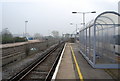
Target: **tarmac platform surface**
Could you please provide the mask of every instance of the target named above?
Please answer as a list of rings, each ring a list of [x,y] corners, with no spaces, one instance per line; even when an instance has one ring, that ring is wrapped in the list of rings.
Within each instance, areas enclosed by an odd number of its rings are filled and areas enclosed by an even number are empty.
[[[59,68],[57,72],[55,80],[56,78],[56,80],[59,79],[72,79],[76,80],[80,79],[82,81],[89,79],[93,80],[94,79],[99,79],[104,80],[102,79],[106,80],[115,81],[111,79],[113,78],[102,69],[98,69],[92,68],[84,58],[80,52],[79,51],[79,45],[76,43],[66,43],[65,49],[62,57],[61,62],[59,66]]]
[[[65,49],[62,59],[59,69],[57,75],[56,79],[76,79],[75,74],[74,68],[73,65],[71,51],[69,47],[69,44],[67,44],[65,48]]]

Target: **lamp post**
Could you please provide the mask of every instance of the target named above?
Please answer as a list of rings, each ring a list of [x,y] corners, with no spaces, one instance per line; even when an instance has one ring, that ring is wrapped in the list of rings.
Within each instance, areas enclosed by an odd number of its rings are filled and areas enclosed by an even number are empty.
[[[27,42],[27,25],[28,21],[25,21],[25,36]],[[26,47],[25,52],[26,56],[28,56],[29,50],[27,43],[26,44],[25,49]]]
[[[91,11],[93,12],[71,12],[74,14],[78,14],[76,13],[83,14],[83,27],[85,28],[85,14],[94,13],[96,13],[96,11]],[[84,38],[83,40],[86,41],[84,43],[86,51],[87,49],[87,29],[85,29],[86,36],[85,35],[84,33],[83,33],[85,37]],[[86,53],[87,55],[87,50]]]
[[[96,13],[96,11],[91,11],[93,12],[72,12],[73,14],[77,14],[78,13],[83,14],[83,25],[85,29],[85,14],[92,13]]]
[[[4,34],[5,33],[8,33],[8,28],[5,28]],[[6,44],[7,44],[7,40],[6,39],[7,39],[7,35],[5,34],[5,40],[6,40],[5,43]]]
[[[75,24],[76,28],[75,32],[76,30],[75,39],[76,41],[77,39],[77,31],[78,27],[77,29],[78,24]],[[70,25],[73,25],[75,23],[70,23]]]
[[[28,21],[25,21],[25,37],[27,40],[27,35],[26,37],[27,33],[27,25]]]
[[[77,33],[77,24],[75,24],[76,26],[76,35]],[[73,25],[75,23],[70,23],[70,25]]]

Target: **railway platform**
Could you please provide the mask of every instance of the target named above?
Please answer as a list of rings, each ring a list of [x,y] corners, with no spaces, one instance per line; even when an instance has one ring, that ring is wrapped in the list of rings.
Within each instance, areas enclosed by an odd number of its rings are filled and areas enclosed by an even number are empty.
[[[71,80],[71,79],[76,81],[76,80],[78,81],[80,79],[82,81],[90,79],[92,80],[95,79],[108,80],[113,81],[111,76],[108,74],[102,69],[98,69],[92,68],[80,53],[79,50],[79,45],[76,43],[66,43],[66,44],[62,53],[59,61],[53,76],[52,79],[56,80],[57,81],[59,79],[67,79]]]

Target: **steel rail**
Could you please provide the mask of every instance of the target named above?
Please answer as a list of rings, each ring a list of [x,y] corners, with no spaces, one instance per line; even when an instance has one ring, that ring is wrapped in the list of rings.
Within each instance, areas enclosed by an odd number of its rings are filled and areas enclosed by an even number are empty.
[[[51,81],[53,74],[55,70],[55,66],[56,67],[60,57],[61,53],[64,47],[61,48],[62,50],[59,51],[55,60],[52,66],[52,67],[49,72],[45,79],[45,81]],[[64,43],[64,45],[65,45],[65,44]]]
[[[47,51],[45,54],[41,55],[41,57],[35,61],[27,67],[20,72],[15,75],[16,76],[11,77],[8,81],[20,81],[27,75],[35,68],[40,64],[51,54],[60,46],[60,44],[56,46],[51,50]],[[50,73],[52,70],[51,68],[47,76],[48,77]],[[55,61],[52,67],[53,68],[55,63]],[[46,78],[46,79],[47,79],[48,78]]]

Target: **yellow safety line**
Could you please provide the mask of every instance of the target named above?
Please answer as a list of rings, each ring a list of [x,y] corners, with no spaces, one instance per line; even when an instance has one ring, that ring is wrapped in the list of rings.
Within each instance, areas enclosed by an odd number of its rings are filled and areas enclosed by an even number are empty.
[[[81,72],[77,61],[73,50],[71,46],[70,46],[73,58],[76,66],[79,77],[80,81],[84,81],[83,78],[82,73]]]

